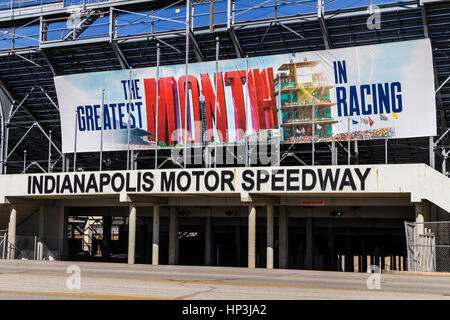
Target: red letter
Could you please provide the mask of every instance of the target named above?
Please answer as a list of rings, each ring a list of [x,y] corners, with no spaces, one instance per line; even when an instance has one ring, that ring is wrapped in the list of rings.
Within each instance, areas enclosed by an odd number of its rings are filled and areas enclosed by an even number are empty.
[[[188,91],[190,88],[193,105],[194,118],[195,134],[195,143],[200,143],[201,129],[200,122],[199,92],[199,88],[197,78],[191,75],[188,75]],[[180,101],[181,119],[182,127],[184,130],[185,104],[185,87],[186,77],[182,75],[178,80],[179,93],[180,97]],[[187,121],[190,134],[192,137],[192,127],[188,124],[190,124],[190,108],[188,108],[188,121]],[[188,101],[188,107],[189,105],[189,99]]]
[[[224,93],[224,87],[222,74],[220,71],[217,80],[217,116],[214,114],[215,110],[215,106],[214,106],[216,97],[208,74],[201,74],[202,93],[205,98],[207,121],[207,125],[209,130],[213,130],[212,121],[212,117],[214,117],[216,124],[217,129],[220,133],[219,135],[224,142],[228,141],[227,140],[226,132],[227,128],[227,122],[226,105]],[[215,79],[216,81],[216,74]]]
[[[244,132],[246,129],[246,122],[245,105],[243,93],[243,85],[242,78],[245,78],[246,74],[246,70],[241,70],[239,71],[230,71],[225,73],[225,82],[227,86],[231,85],[232,89],[233,100],[235,112],[236,129],[242,129]],[[239,140],[242,138],[238,135],[237,140]],[[237,131],[238,134],[241,131]]]

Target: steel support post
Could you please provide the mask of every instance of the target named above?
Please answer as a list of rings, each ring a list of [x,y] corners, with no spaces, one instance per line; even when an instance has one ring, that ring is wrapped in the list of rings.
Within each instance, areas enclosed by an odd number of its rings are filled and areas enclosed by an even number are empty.
[[[8,232],[8,250],[9,248],[8,254],[8,258],[11,259],[15,259],[15,255],[16,235],[16,225],[17,213],[17,209],[15,204],[12,204],[10,208],[10,218]]]
[[[252,203],[249,207],[248,220],[248,268],[255,268],[256,246],[256,205]]]
[[[267,224],[266,222],[267,230],[267,235],[266,256],[266,268],[271,269],[273,269],[274,261],[274,218],[274,205],[270,203],[268,203],[266,207],[267,211]]]

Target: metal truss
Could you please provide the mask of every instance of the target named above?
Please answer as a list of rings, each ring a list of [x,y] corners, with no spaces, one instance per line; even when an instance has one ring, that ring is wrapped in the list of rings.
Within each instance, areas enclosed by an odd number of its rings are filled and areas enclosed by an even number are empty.
[[[235,0],[213,1],[176,1],[165,7],[147,0],[119,1],[85,1],[76,6],[65,6],[63,0],[17,10],[0,10],[0,43],[9,43],[0,47],[0,68],[3,68],[4,88],[13,95],[16,102],[13,113],[2,131],[3,140],[2,147],[8,149],[8,143],[15,146],[14,153],[18,153],[17,142],[24,143],[30,138],[29,130],[37,127],[51,142],[51,149],[58,150],[59,158],[48,165],[47,171],[56,168],[56,163],[62,160],[61,170],[66,170],[70,155],[62,155],[58,147],[59,133],[58,107],[52,77],[63,74],[155,66],[156,56],[156,44],[160,44],[165,65],[186,63],[186,73],[189,69],[189,63],[197,61],[214,61],[215,38],[220,38],[221,59],[299,51],[316,50],[429,37],[434,49],[439,132],[442,136],[430,144],[422,139],[409,140],[403,143],[390,142],[389,157],[394,161],[403,161],[409,157],[414,161],[422,161],[432,154],[443,155],[437,149],[449,149],[450,142],[448,132],[450,110],[450,74],[447,67],[449,51],[442,39],[449,33],[441,28],[450,15],[450,10],[443,1],[428,3],[415,0],[379,5],[381,16],[390,22],[385,29],[369,31],[364,26],[369,13],[367,7],[327,10],[328,1],[282,0],[259,0],[245,8]],[[358,161],[385,162],[387,158],[386,143],[365,142],[359,146]],[[280,164],[305,164],[310,160],[299,155],[311,151],[305,146],[304,150],[284,150],[280,157]],[[195,25],[202,15],[196,13],[195,7],[210,4],[209,25]],[[272,8],[273,17],[246,19],[248,14],[262,8]],[[286,15],[281,14],[282,7],[289,5],[310,8],[308,12]],[[97,155],[89,154],[77,160],[86,168],[95,168],[94,163],[98,163]],[[177,159],[172,160],[161,152],[158,167],[177,166]],[[333,152],[333,147],[327,146],[317,154],[317,163],[325,163],[327,158],[321,158],[325,150]],[[126,160],[122,153],[116,153],[114,167],[120,167]],[[143,152],[130,157],[138,162],[148,157],[148,153]],[[167,15],[165,10],[180,9],[186,10],[178,15]],[[40,151],[40,159],[36,163],[42,163],[51,157]],[[140,32],[128,32],[129,27],[143,26]],[[347,147],[338,144],[341,149],[340,155],[350,152]],[[227,2],[225,11],[218,10],[220,2]],[[337,150],[335,145],[332,159],[337,165]],[[164,23],[170,23],[173,27],[165,29],[160,27]],[[74,22],[74,12],[79,12],[80,18]],[[35,167],[40,170],[36,164],[29,164],[27,170]],[[225,19],[219,20],[219,14],[227,14]],[[24,32],[33,27],[37,32]],[[13,115],[16,121],[9,123]],[[53,137],[48,136],[53,129]]]

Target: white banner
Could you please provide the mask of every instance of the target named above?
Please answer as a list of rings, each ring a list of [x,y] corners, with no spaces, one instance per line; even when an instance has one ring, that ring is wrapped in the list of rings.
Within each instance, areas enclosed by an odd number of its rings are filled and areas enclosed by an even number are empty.
[[[428,39],[356,47],[250,58],[246,59],[220,60],[217,77],[214,61],[190,64],[188,80],[188,102],[185,108],[185,64],[160,67],[158,104],[156,100],[156,68],[147,68],[62,76],[54,77],[61,115],[62,147],[64,153],[73,153],[77,134],[77,152],[99,152],[103,127],[103,151],[127,150],[129,127],[131,149],[152,149],[157,143],[161,147],[180,147],[186,142],[190,145],[204,145],[215,141],[219,143],[241,143],[247,137],[251,140],[257,136],[261,141],[278,135],[280,128],[282,143],[310,143],[314,132],[314,142],[345,141],[350,133],[350,140],[421,137],[436,135],[436,107],[431,45]],[[102,111],[101,104],[103,88],[105,91],[105,103]],[[184,135],[185,123],[188,132]]]

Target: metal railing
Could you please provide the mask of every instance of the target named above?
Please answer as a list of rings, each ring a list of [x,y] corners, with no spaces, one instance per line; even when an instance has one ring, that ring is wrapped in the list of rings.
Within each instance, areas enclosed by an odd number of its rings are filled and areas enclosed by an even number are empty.
[[[22,8],[24,7],[37,6],[53,3],[60,3],[65,1],[63,0],[12,0],[6,1],[8,0],[4,1],[0,1],[0,10],[8,10]]]
[[[11,243],[8,239],[8,234],[6,233],[0,236],[0,259],[12,259],[35,260],[54,260],[58,258],[51,250],[49,250],[42,240],[36,236],[16,236],[15,245]]]

